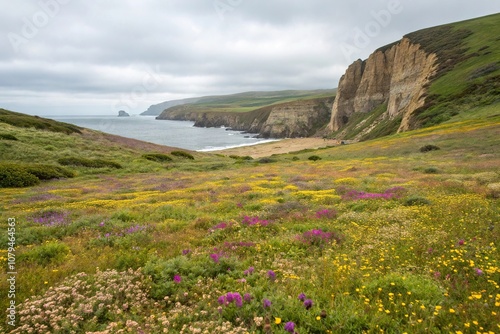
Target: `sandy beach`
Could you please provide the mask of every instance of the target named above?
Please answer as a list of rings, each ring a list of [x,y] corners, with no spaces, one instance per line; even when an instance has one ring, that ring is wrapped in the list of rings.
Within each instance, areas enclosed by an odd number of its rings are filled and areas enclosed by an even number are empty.
[[[278,141],[256,145],[233,148],[215,151],[211,151],[212,153],[216,153],[228,155],[249,156],[256,158],[267,157],[276,154],[281,154],[298,151],[306,149],[316,149],[325,147],[338,145],[340,141],[332,139],[312,138],[294,138],[292,139],[285,139]]]

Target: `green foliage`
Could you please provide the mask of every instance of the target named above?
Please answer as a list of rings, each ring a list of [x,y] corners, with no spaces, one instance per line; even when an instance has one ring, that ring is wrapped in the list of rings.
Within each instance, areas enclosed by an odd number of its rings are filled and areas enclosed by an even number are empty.
[[[0,139],[7,140],[17,141],[18,139],[14,135],[6,133],[0,133]]]
[[[190,159],[190,160],[194,160],[194,159],[193,155],[187,152],[183,151],[182,151],[176,150],[178,151],[174,151],[170,152],[171,154],[172,155],[183,158]]]
[[[422,196],[416,195],[412,195],[414,196],[410,196],[404,201],[404,205],[407,206],[419,206],[430,205],[431,203],[431,201],[426,198]]]
[[[229,158],[236,160],[240,160],[249,161],[254,159],[250,156],[244,156],[230,155]]]
[[[142,157],[148,160],[162,163],[164,162],[168,162],[173,160],[171,157],[165,154],[159,153],[146,153],[148,154],[143,154]]]
[[[59,242],[51,241],[38,246],[25,252],[20,255],[19,260],[22,261],[26,261],[36,263],[43,266],[62,261],[65,257],[67,255],[71,252],[69,247],[65,244]]]
[[[0,163],[0,187],[26,187],[38,184],[40,180],[47,180],[63,178],[70,178],[74,177],[74,173],[62,167],[42,164],[30,164],[8,163]]]
[[[430,144],[423,146],[420,148],[420,152],[424,153],[427,152],[436,150],[440,150],[440,148],[438,146]]]
[[[438,174],[440,172],[438,168],[433,166],[428,166],[430,167],[426,167],[423,171],[424,173],[429,174]]]
[[[0,166],[0,188],[17,187],[26,187],[33,186],[39,183],[41,181],[36,176],[30,173],[22,166],[15,164],[8,164],[2,163]]]
[[[41,180],[47,180],[63,178],[72,178],[75,176],[74,172],[62,167],[58,166],[39,164],[34,164],[30,165],[26,165],[24,166],[27,172],[34,175]]]
[[[89,159],[77,157],[69,157],[67,158],[61,158],[57,160],[61,165],[70,166],[78,166],[92,168],[105,168],[109,167],[110,168],[120,169],[123,167],[118,163],[113,161],[101,159]]]
[[[308,160],[315,161],[321,160],[322,158],[316,155],[311,155],[313,156],[309,156],[308,159]]]
[[[77,133],[81,133],[82,128],[74,125],[56,121],[49,119],[43,118],[36,116],[30,116],[25,114],[9,111],[4,109],[0,109],[0,122],[6,123],[17,127],[28,128],[35,128],[41,130],[45,130],[53,132],[59,132],[67,134]]]

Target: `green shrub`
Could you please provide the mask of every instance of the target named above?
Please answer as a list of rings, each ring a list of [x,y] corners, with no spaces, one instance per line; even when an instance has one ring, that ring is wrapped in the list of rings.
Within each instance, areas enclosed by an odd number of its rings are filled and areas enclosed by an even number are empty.
[[[14,135],[5,133],[0,133],[0,139],[7,140],[11,140],[16,141],[18,140]]]
[[[147,154],[143,154],[142,157],[148,160],[156,162],[165,162],[172,161],[172,158],[169,156],[165,154],[159,153],[149,153]]]
[[[309,156],[308,159],[308,160],[315,161],[321,160],[322,158],[316,155],[311,155],[313,156]]]
[[[71,171],[59,166],[46,165],[40,164],[30,165],[25,166],[26,171],[31,174],[35,175],[38,179],[43,180],[47,180],[63,178],[72,178],[76,175]]]
[[[252,160],[254,159],[250,156],[242,156],[234,155],[230,155],[229,158],[237,160]]]
[[[191,154],[184,151],[172,151],[171,154],[178,157],[185,158],[192,160],[194,160],[194,158]]]
[[[428,167],[424,169],[424,173],[429,174],[437,174],[439,173],[439,169],[437,167],[431,166],[432,167]]]
[[[36,176],[30,173],[24,168],[22,166],[14,164],[0,164],[0,188],[15,187],[27,187],[36,185],[41,181]]]
[[[404,203],[405,206],[418,206],[429,205],[432,203],[426,198],[421,196],[415,195],[407,198]]]
[[[435,150],[439,150],[441,149],[437,146],[433,145],[428,144],[430,145],[426,145],[420,148],[420,152],[424,153],[427,152]]]
[[[277,161],[268,157],[265,157],[261,159],[260,158],[259,163],[267,164],[265,163],[273,163]]]
[[[27,261],[36,263],[44,266],[49,264],[53,262],[58,262],[64,259],[65,256],[70,253],[70,248],[65,244],[57,242],[47,242],[24,253],[20,255],[20,261]]]
[[[66,158],[62,158],[58,159],[58,163],[62,165],[69,166],[78,166],[92,168],[104,168],[108,167],[112,168],[121,169],[122,167],[120,164],[113,161],[100,159],[89,159],[77,157],[70,157]]]

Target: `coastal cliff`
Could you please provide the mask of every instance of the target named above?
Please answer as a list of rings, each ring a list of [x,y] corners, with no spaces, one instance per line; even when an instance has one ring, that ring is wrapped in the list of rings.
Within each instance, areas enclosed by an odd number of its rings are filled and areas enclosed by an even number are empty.
[[[329,121],[333,98],[318,98],[320,99],[301,100],[273,105],[247,112],[186,112],[186,106],[178,106],[170,108],[164,111],[157,119],[176,120],[187,120],[195,122],[194,126],[201,127],[227,127],[233,130],[242,131],[258,134],[258,137],[267,138],[283,138],[306,137],[312,136]]]
[[[328,128],[332,131],[342,130],[347,124],[353,115],[360,113],[369,113],[379,108],[384,108],[377,118],[372,120],[371,126],[366,127],[357,134],[358,138],[368,132],[383,120],[387,121],[396,120],[398,132],[412,129],[413,125],[412,118],[415,111],[424,105],[428,85],[431,79],[436,73],[438,66],[436,54],[423,51],[418,44],[414,44],[410,39],[405,37],[400,42],[384,49],[377,50],[365,61],[358,60],[349,66],[345,74],[341,77],[336,98],[332,108],[332,113]]]

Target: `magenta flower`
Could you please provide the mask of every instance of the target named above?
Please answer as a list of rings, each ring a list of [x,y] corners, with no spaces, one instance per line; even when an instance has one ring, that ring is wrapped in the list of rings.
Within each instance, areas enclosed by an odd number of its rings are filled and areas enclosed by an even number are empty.
[[[183,255],[187,255],[192,252],[191,251],[190,249],[184,249],[182,252]]]
[[[176,274],[177,275],[174,275],[173,281],[178,284],[182,281],[182,279],[180,275]]]
[[[307,296],[303,293],[301,293],[300,295],[299,293],[298,299],[301,301],[305,301],[306,297]]]
[[[285,323],[284,327],[285,331],[289,332],[290,333],[294,333],[295,331],[295,323],[293,322],[289,322]]]
[[[248,275],[247,276],[252,274],[254,271],[254,267],[249,267],[248,269],[244,271],[244,275]]]
[[[222,256],[222,254],[218,253],[212,253],[214,254],[210,254],[210,258],[216,263],[219,263],[219,261]]]
[[[249,293],[245,293],[245,296],[244,294],[243,298],[246,302],[250,302],[253,298]]]
[[[272,281],[274,281],[276,279],[276,275],[274,271],[273,270],[269,270],[267,273],[268,278]]]
[[[222,305],[226,304],[227,300],[226,302],[226,296],[222,295],[224,296],[220,296],[218,299],[218,303],[221,305]]]
[[[303,304],[307,311],[308,310],[313,306],[313,301],[310,299],[306,299]]]
[[[464,239],[460,239],[458,242],[458,245],[461,246],[465,244],[465,240]]]
[[[478,268],[476,268],[474,269],[477,275],[480,276],[484,274],[484,272],[480,269]]]
[[[263,302],[263,307],[265,308],[269,308],[271,305],[272,304],[270,300],[266,299],[264,299]]]

